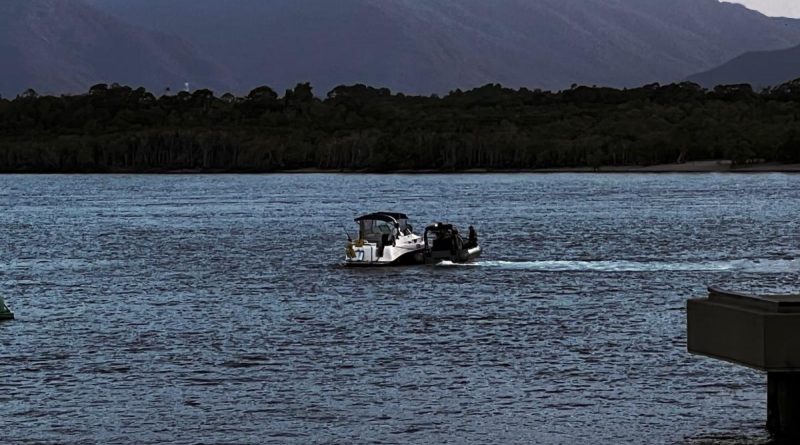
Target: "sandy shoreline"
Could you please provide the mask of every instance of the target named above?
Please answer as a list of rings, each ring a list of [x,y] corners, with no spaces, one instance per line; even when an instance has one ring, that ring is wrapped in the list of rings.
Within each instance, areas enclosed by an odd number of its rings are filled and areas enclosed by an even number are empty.
[[[541,169],[472,169],[452,171],[428,170],[401,170],[385,172],[387,174],[469,174],[492,173],[800,173],[800,164],[763,163],[732,167],[731,161],[720,160],[716,161],[706,161],[688,162],[680,164],[664,164],[648,166],[603,166],[598,168],[588,167]],[[364,173],[371,173],[357,170],[330,170],[309,168],[305,169],[280,171],[275,173],[343,173],[347,174]]]
[[[665,164],[649,166],[611,167],[601,167],[597,169],[590,168],[568,169],[538,170],[541,171],[551,171],[556,172],[561,171],[584,172],[607,172],[612,173],[616,172],[627,173],[679,173],[683,172],[690,173],[716,172],[721,173],[752,173],[761,172],[765,173],[776,172],[800,172],[800,164],[763,163],[739,166],[732,166],[731,161],[698,161],[696,162],[688,162],[680,164]]]
[[[690,162],[679,164],[666,164],[647,166],[614,166],[541,169],[487,169],[441,170],[432,169],[420,170],[400,170],[376,172],[368,170],[344,169],[324,169],[312,168],[268,171],[246,170],[203,169],[161,170],[129,171],[124,170],[99,172],[83,171],[66,172],[50,171],[2,171],[0,174],[65,174],[69,175],[92,174],[104,175],[108,174],[157,175],[169,174],[176,175],[185,175],[206,174],[210,175],[225,174],[404,174],[413,175],[436,174],[521,174],[525,173],[536,174],[575,173],[595,174],[634,173],[791,173],[800,173],[800,164],[763,163],[732,167],[731,161],[717,160]]]

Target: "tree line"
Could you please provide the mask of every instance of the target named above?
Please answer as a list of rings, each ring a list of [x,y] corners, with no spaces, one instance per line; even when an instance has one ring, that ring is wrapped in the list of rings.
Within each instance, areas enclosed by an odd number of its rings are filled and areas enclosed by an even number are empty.
[[[41,96],[31,89],[11,100],[0,98],[0,172],[163,172],[167,171],[266,172],[306,169],[349,171],[461,171],[469,169],[505,170],[613,166],[640,166],[711,159],[731,159],[734,166],[755,162],[800,163],[800,80],[757,92],[748,85],[727,85],[708,90],[690,82],[628,89],[578,86],[559,92],[507,88],[493,84],[467,91],[455,90],[443,97],[396,94],[386,89],[360,85],[336,87],[323,98],[315,96],[309,83],[301,83],[281,96],[269,87],[258,87],[243,97],[203,90],[156,96],[142,88],[98,84],[82,95]]]

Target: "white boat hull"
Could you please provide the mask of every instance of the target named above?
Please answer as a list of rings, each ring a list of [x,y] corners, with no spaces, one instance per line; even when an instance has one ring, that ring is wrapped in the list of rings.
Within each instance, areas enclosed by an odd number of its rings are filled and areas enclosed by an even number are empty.
[[[421,264],[424,260],[423,255],[424,247],[421,237],[414,235],[399,237],[393,244],[382,247],[375,243],[364,242],[360,243],[348,244],[346,253],[345,266],[351,267],[382,266],[404,265]]]

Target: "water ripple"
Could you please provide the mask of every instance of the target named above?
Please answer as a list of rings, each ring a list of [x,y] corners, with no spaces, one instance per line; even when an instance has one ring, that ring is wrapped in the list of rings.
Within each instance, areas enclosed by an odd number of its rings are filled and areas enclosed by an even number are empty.
[[[756,372],[686,354],[684,300],[704,293],[707,284],[767,292],[796,292],[799,277],[800,177],[787,175],[471,175],[57,176],[0,176],[0,288],[19,319],[0,325],[0,415],[5,443],[35,444],[356,443],[700,443],[732,444],[764,441],[765,377]],[[487,255],[475,265],[364,270],[341,268],[343,224],[352,229],[353,215],[387,208],[410,212],[417,226],[443,219],[477,227]]]

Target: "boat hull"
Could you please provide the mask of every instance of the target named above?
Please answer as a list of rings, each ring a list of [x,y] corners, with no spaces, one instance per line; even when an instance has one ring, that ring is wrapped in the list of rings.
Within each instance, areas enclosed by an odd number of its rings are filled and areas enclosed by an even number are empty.
[[[409,251],[392,260],[383,260],[379,259],[374,261],[361,261],[347,258],[343,266],[356,268],[373,267],[408,266],[422,264],[424,264],[423,249]]]
[[[480,257],[482,253],[482,248],[479,246],[469,248],[460,250],[454,253],[450,251],[430,251],[425,253],[425,264],[438,264],[444,262],[450,262],[458,264],[463,263],[468,263],[474,261]]]

